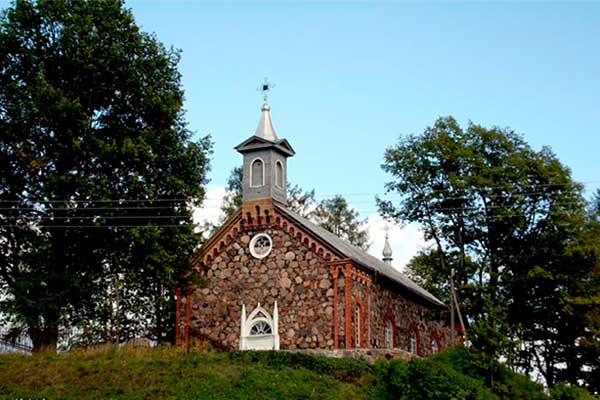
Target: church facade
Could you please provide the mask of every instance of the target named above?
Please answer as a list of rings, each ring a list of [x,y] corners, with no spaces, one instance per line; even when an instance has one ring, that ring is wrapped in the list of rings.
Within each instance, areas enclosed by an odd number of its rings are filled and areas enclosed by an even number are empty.
[[[391,251],[387,242],[383,261],[355,247],[287,208],[287,160],[296,153],[286,139],[279,139],[272,125],[269,106],[265,100],[257,132],[235,148],[243,155],[243,205],[204,244],[192,259],[192,265],[205,279],[204,285],[177,289],[176,343],[188,345],[195,338],[210,341],[225,349],[324,349],[389,348],[402,349],[418,355],[429,355],[449,345],[449,328],[447,322],[433,316],[446,305],[391,266]]]

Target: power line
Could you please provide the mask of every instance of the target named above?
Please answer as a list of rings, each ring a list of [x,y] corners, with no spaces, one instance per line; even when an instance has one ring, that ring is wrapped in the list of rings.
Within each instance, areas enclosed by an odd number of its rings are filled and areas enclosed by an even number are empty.
[[[53,228],[75,228],[79,229],[90,228],[153,228],[158,228],[165,227],[172,228],[195,227],[200,227],[200,226],[193,224],[162,225],[148,224],[146,225],[38,225],[30,227],[32,228],[42,228],[46,229]],[[10,225],[6,225],[0,224],[0,228],[5,227],[19,227],[23,228],[25,226],[16,224]]]
[[[16,219],[39,220],[52,220],[81,219],[189,219],[190,216],[128,216],[105,216],[97,215],[95,216],[48,216],[32,217],[22,216],[0,217],[0,221],[8,219]]]

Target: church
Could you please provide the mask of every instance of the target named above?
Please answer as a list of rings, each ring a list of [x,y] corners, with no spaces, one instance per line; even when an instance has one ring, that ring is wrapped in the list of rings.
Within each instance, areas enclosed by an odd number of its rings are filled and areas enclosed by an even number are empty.
[[[193,339],[207,340],[224,349],[288,350],[319,349],[324,351],[342,349],[400,349],[416,355],[428,355],[438,351],[450,344],[448,322],[432,316],[446,305],[391,266],[391,252],[387,239],[382,260],[370,255],[287,208],[287,183],[288,159],[296,154],[288,140],[279,138],[272,124],[269,104],[265,99],[256,133],[234,148],[243,155],[243,205],[203,245],[192,257],[191,266],[204,277],[204,284],[176,290],[176,344],[188,346]]]

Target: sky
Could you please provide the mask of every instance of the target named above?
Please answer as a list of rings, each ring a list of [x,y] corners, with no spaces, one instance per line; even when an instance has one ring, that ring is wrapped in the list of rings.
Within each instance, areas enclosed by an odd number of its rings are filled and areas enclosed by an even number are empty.
[[[279,136],[287,139],[297,152],[288,162],[288,181],[307,189],[315,189],[318,200],[340,194],[368,220],[372,244],[370,252],[380,258],[384,238],[384,221],[378,216],[374,196],[384,194],[384,185],[390,178],[380,169],[385,149],[395,144],[401,135],[420,133],[440,116],[453,115],[463,127],[470,121],[486,126],[508,127],[521,134],[535,150],[549,145],[563,163],[571,168],[574,179],[585,184],[587,198],[600,186],[597,151],[600,147],[600,2],[567,3],[523,2],[291,2],[221,2],[140,0],[125,2],[144,31],[153,32],[164,44],[181,50],[180,70],[186,97],[185,106],[190,129],[199,137],[210,133],[215,144],[206,207],[199,213],[206,218],[216,218],[225,182],[232,168],[242,163],[242,157],[232,148],[253,134],[259,119],[262,96],[257,89],[266,76],[275,86],[269,96],[273,123]],[[391,227],[390,239],[394,253],[394,266],[401,268],[424,244],[418,226]]]

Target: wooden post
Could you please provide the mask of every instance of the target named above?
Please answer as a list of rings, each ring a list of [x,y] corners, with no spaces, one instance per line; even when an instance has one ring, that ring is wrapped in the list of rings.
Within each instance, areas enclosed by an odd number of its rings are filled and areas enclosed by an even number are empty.
[[[190,341],[191,319],[191,298],[192,290],[188,287],[186,290],[185,318],[185,324],[184,343],[186,351],[189,351],[190,345]]]
[[[176,317],[175,326],[175,346],[178,347],[181,345],[180,317],[181,311],[181,289],[182,288],[178,287],[175,289],[176,303],[176,312],[175,319]]]
[[[450,316],[451,334],[451,347],[454,347],[456,343],[455,326],[455,317],[454,288],[454,269],[451,269],[450,280],[450,288],[451,294],[450,292],[451,300],[450,298],[451,306],[450,308],[451,312]]]

